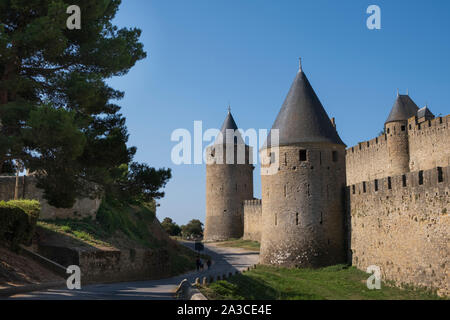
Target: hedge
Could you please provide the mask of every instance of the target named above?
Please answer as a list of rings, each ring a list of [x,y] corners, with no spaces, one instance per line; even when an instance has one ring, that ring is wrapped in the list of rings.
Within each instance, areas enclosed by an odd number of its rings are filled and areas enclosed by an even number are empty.
[[[36,224],[40,213],[40,203],[35,200],[13,200],[11,201],[0,201],[0,241],[5,242],[10,245],[11,249],[17,251],[20,244],[29,245],[31,242],[35,229]]]

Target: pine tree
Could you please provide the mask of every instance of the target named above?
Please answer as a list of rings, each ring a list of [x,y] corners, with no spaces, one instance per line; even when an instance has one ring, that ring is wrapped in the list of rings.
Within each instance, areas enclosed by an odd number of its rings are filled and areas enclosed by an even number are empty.
[[[71,207],[77,197],[92,193],[91,185],[111,186],[120,176],[118,167],[123,164],[130,164],[136,151],[135,147],[127,147],[128,135],[124,117],[119,113],[120,107],[110,101],[123,98],[124,93],[109,87],[106,82],[109,77],[125,75],[138,61],[145,58],[146,54],[139,39],[141,33],[139,29],[118,28],[111,23],[118,10],[121,0],[0,0],[0,164],[4,172],[12,170],[11,162],[16,159],[38,175],[38,186],[44,189],[45,198],[53,205],[60,207]],[[69,30],[66,23],[70,15],[65,12],[70,5],[77,5],[81,10],[81,29]],[[163,186],[170,177],[170,170],[154,170],[157,179],[153,189]]]

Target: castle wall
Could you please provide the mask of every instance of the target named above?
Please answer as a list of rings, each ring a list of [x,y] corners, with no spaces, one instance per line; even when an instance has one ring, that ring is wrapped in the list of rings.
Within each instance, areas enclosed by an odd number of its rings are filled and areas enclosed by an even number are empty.
[[[387,135],[382,135],[369,141],[359,143],[359,144],[346,150],[346,161],[347,185],[348,185],[363,181],[368,181],[374,179],[380,178],[385,176],[385,172],[389,155],[387,139]]]
[[[19,190],[18,195],[19,199],[29,199],[38,200],[41,204],[41,208],[40,219],[44,220],[65,219],[83,219],[87,217],[94,218],[101,203],[101,199],[93,199],[87,198],[77,199],[73,207],[67,209],[54,207],[48,204],[47,200],[44,199],[43,194],[43,190],[36,187],[36,178],[32,176],[19,176]],[[14,199],[16,177],[12,176],[0,176],[0,200],[8,201]]]
[[[206,241],[213,241],[226,240],[232,238],[242,238],[244,230],[244,200],[253,199],[253,172],[254,168],[251,162],[251,155],[252,149],[246,146],[245,151],[245,164],[237,164],[237,146],[234,146],[235,164],[227,164],[225,145],[216,145],[207,149],[208,161],[206,168],[206,209],[205,232],[204,237]],[[223,153],[219,156],[219,151],[222,147]]]
[[[445,167],[450,165],[450,114],[445,117],[440,117],[429,121],[425,121],[421,123],[417,123],[416,119],[412,118],[408,120],[409,138],[410,162],[410,171],[426,170],[440,166]]]
[[[345,262],[344,251],[344,222],[345,178],[345,146],[324,144],[301,144],[265,149],[261,153],[270,153],[279,151],[279,168],[274,175],[266,175],[266,165],[262,166],[262,231],[260,264],[278,265],[288,267],[317,267]],[[300,155],[302,150],[306,150],[306,159],[302,160]],[[335,161],[332,159],[335,152]]]
[[[386,177],[414,171],[431,169],[440,166],[444,167],[450,165],[450,130],[449,126],[450,120],[450,114],[445,117],[439,118],[419,123],[416,117],[410,118],[407,123],[396,122],[387,124],[386,128],[389,132],[369,141],[362,142],[357,145],[346,150],[347,181],[347,185],[351,185],[364,181],[369,181]],[[405,131],[401,130],[404,126]]]
[[[244,201],[244,232],[243,239],[261,242],[261,230],[262,208],[262,201],[258,199],[248,200]]]
[[[413,172],[402,175],[352,185],[348,187],[350,213],[348,219],[351,226],[350,243],[352,264],[363,270],[372,265],[380,266],[383,280],[390,280],[398,284],[408,284],[433,288],[439,288],[441,293],[449,295],[450,291],[448,274],[450,250],[449,246],[450,240],[450,204],[449,191],[450,167],[445,167],[419,172]]]

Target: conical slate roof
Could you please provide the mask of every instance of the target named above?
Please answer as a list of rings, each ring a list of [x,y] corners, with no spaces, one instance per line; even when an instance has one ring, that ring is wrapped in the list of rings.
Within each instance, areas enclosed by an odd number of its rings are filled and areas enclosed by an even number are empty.
[[[429,107],[423,107],[417,111],[417,116],[418,118],[422,118],[425,117],[427,119],[432,119],[434,118],[434,114],[427,108]]]
[[[388,118],[385,123],[397,121],[404,121],[408,120],[411,116],[416,116],[419,109],[413,100],[407,95],[398,95],[393,107],[390,113]]]
[[[241,135],[239,131],[235,121],[230,111],[229,110],[226,118],[215,141],[215,144],[225,144],[227,135],[229,133],[233,135],[236,135],[237,139],[235,139],[232,136],[230,140],[234,142],[234,144],[239,144],[243,143],[243,140]],[[234,131],[229,131],[229,130],[233,130]]]
[[[341,139],[316,94],[310,84],[304,72],[300,68],[281,109],[273,125],[272,129],[279,129],[279,146],[299,143],[322,142],[345,145]],[[262,149],[266,148],[271,146],[271,132]]]

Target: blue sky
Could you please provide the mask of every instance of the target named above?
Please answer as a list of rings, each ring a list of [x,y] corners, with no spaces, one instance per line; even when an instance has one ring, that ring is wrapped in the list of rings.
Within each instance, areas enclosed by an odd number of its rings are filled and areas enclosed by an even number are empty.
[[[270,129],[298,70],[298,57],[302,57],[304,70],[330,117],[335,117],[339,134],[348,147],[372,138],[380,132],[394,102],[397,88],[403,93],[408,89],[413,100],[421,107],[427,104],[435,115],[450,113],[450,0],[421,1],[337,1],[191,0],[124,0],[115,21],[116,25],[142,28],[142,39],[149,58],[140,62],[124,77],[111,79],[110,84],[115,88],[125,91],[125,98],[120,101],[130,134],[130,144],[138,147],[137,160],[156,167],[169,167],[173,169],[173,177],[166,188],[166,197],[160,201],[157,215],[160,219],[169,216],[182,225],[195,218],[205,221],[205,165],[173,165],[171,159],[171,150],[177,144],[169,139],[174,129],[185,128],[192,132],[194,120],[203,120],[203,128],[221,128],[229,102],[239,128]],[[368,30],[366,26],[366,9],[371,3],[381,7],[381,30]],[[261,191],[258,167],[255,171],[255,197],[260,197]]]

